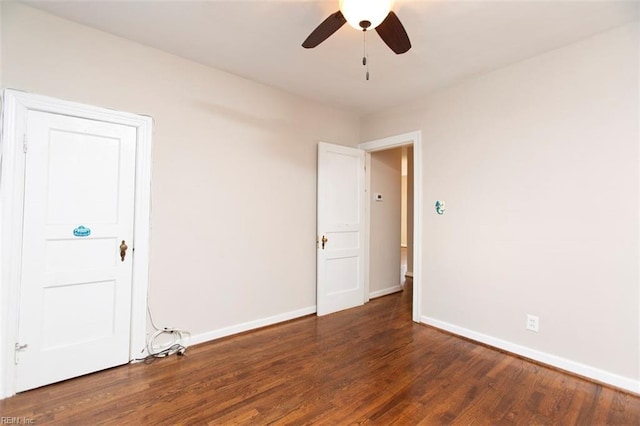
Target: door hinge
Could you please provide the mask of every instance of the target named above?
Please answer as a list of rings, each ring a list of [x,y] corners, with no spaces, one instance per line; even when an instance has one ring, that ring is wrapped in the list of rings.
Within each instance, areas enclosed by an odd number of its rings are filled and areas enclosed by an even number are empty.
[[[26,155],[28,148],[28,144],[27,135],[25,132],[23,139],[23,151]]]
[[[21,344],[16,342],[14,347],[15,349],[15,361],[14,359],[15,365],[18,365],[19,363],[19,352],[21,352],[28,348],[28,344]]]

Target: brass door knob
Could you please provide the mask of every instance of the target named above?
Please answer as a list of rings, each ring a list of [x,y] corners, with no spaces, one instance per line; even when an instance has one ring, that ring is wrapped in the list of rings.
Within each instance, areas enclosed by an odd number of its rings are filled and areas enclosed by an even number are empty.
[[[325,245],[328,241],[328,240],[323,234],[322,240],[321,238],[322,246],[323,251],[325,247]]]
[[[120,246],[120,251],[121,261],[124,262],[126,256],[126,252],[128,248],[128,247],[123,239],[122,242]]]

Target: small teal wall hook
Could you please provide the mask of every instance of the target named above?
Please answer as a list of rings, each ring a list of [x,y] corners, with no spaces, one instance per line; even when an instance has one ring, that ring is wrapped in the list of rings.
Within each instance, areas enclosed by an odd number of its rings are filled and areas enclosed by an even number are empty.
[[[442,201],[437,200],[435,204],[435,209],[437,213],[437,214],[442,215],[445,213],[445,203]]]

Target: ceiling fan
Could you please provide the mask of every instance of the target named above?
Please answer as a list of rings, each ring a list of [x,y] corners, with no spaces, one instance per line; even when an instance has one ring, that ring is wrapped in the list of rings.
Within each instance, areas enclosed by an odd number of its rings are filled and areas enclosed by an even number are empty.
[[[391,9],[393,0],[339,0],[339,10],[328,17],[312,32],[302,44],[303,48],[313,48],[317,46],[342,27],[345,23],[349,23],[352,27],[366,32],[371,29],[375,29],[378,34],[391,50],[398,54],[406,53],[411,47],[411,43],[405,29],[397,16]]]

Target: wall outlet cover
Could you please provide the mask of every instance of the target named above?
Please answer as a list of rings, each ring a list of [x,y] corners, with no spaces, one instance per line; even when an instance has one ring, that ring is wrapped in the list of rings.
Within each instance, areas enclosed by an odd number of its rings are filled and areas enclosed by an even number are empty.
[[[539,317],[534,315],[528,314],[527,316],[526,329],[531,331],[538,332],[539,330]]]

